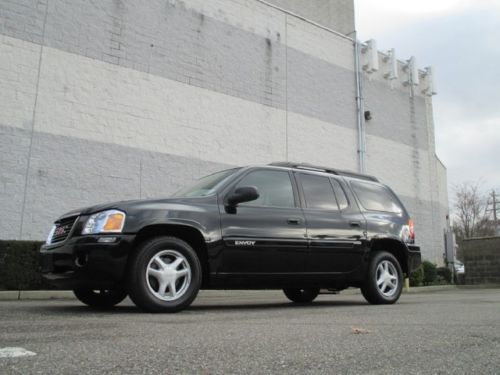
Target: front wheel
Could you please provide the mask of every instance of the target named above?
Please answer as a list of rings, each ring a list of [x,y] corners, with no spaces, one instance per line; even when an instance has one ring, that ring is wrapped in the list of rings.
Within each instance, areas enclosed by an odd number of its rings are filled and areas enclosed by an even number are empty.
[[[189,306],[196,296],[201,285],[202,273],[200,263],[196,253],[189,244],[175,237],[157,237],[141,244],[137,250],[136,256],[133,258],[129,272],[129,293],[132,300],[138,307],[147,312],[177,312]]]
[[[368,268],[367,277],[361,289],[362,294],[369,303],[374,304],[393,304],[398,300],[402,292],[403,280],[403,276],[400,264],[391,253],[383,252],[376,252],[372,254]]]
[[[96,290],[88,288],[79,288],[72,291],[78,300],[91,307],[97,309],[105,309],[110,308],[118,304],[124,300],[127,296],[127,292],[123,289],[116,289],[108,290],[104,289],[100,290]]]
[[[287,298],[293,302],[300,303],[309,303],[313,301],[318,295],[320,290],[319,288],[284,288],[283,291]]]

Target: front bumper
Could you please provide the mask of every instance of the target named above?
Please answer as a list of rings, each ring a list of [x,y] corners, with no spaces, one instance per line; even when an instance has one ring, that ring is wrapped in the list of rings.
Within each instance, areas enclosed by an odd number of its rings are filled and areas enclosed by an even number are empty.
[[[413,272],[414,271],[421,265],[422,261],[420,247],[418,246],[412,245],[408,245],[408,267],[409,273]]]
[[[131,250],[135,235],[98,235],[71,237],[62,244],[42,245],[40,252],[40,269],[43,278],[56,287],[63,289],[73,289],[82,287],[99,288],[110,288],[119,284],[124,280],[128,257]],[[104,237],[114,237],[116,241],[108,243],[97,242]]]

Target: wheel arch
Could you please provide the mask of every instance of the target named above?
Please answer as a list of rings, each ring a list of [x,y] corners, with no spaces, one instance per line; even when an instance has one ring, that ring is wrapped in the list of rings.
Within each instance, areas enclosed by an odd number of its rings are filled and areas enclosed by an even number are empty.
[[[408,260],[407,247],[399,240],[391,238],[380,238],[372,240],[370,248],[370,253],[378,251],[385,251],[391,253],[398,261],[404,274],[408,275],[409,277]]]
[[[188,225],[176,224],[154,224],[143,227],[137,234],[133,244],[133,251],[131,255],[134,254],[139,244],[151,238],[163,236],[169,236],[179,238],[191,246],[196,253],[200,262],[202,270],[202,287],[207,286],[209,282],[210,271],[209,273],[208,251],[205,239],[201,232],[196,228]],[[132,258],[132,256],[129,256],[129,263]]]

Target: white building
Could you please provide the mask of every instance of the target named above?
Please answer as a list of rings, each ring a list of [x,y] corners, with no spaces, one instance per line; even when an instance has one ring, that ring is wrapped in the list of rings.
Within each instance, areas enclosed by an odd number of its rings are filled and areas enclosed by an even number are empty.
[[[353,1],[245,0],[102,0],[24,0],[0,3],[0,239],[44,239],[54,219],[66,210],[105,201],[169,195],[182,185],[205,174],[225,167],[287,160],[307,162],[358,171],[362,168],[396,190],[414,218],[417,236],[425,259],[441,263],[444,250],[443,234],[448,210],[445,169],[435,154],[431,74],[405,61],[377,51],[375,43],[359,46],[359,65],[356,61]],[[357,65],[361,71],[358,92]]]

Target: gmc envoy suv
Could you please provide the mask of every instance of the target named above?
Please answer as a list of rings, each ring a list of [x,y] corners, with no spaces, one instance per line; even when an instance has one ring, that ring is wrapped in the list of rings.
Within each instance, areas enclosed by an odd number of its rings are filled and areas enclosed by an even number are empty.
[[[413,223],[403,205],[391,189],[370,176],[306,164],[283,162],[268,165],[229,169],[204,177],[167,199],[125,201],[95,206],[69,212],[56,220],[45,245],[41,249],[41,272],[46,279],[59,288],[72,289],[79,300],[93,308],[109,308],[119,303],[128,295],[137,306],[146,312],[175,312],[190,306],[200,289],[282,289],[291,302],[311,303],[322,290],[339,291],[348,287],[359,287],[368,302],[374,304],[392,304],[398,300],[402,290],[404,274],[408,275],[421,264],[420,248],[414,245]]]

